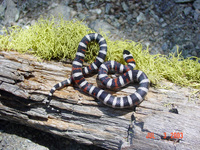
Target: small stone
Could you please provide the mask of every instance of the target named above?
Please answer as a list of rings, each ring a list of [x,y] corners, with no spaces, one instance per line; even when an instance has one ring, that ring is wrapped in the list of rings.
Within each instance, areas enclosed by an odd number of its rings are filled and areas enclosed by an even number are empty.
[[[200,0],[196,0],[193,4],[193,7],[196,9],[200,10]]]
[[[0,19],[3,18],[4,18],[5,10],[7,6],[6,1],[5,0],[1,3],[0,8]]]
[[[89,27],[97,32],[101,32],[99,31],[101,30],[107,34],[108,33],[115,34],[116,36],[116,28],[114,27],[110,24],[104,21],[104,20],[97,19],[93,21],[89,24]],[[113,21],[112,22],[113,24]]]
[[[128,7],[125,2],[122,2],[122,7],[124,11],[128,11]]]
[[[110,9],[112,10],[110,10],[112,14],[116,11],[112,8]]]
[[[150,13],[153,17],[155,20],[159,21],[159,17],[157,16],[153,10],[151,10]]]
[[[127,21],[130,21],[132,18],[132,14],[130,14],[126,17]]]
[[[197,21],[200,15],[200,10],[197,10],[197,8],[194,12],[194,19]]]
[[[15,16],[15,21],[16,23],[19,19],[20,15],[20,11],[17,11],[16,15]]]
[[[83,7],[82,9],[82,4],[80,3],[76,3],[76,5],[78,12],[82,11]]]
[[[139,14],[135,11],[134,11],[132,16],[134,17],[132,18],[136,18],[138,15]]]
[[[87,16],[87,19],[91,21],[92,21],[97,19],[97,15],[95,14],[96,15],[91,15]]]
[[[187,7],[184,9],[184,13],[186,16],[191,12],[192,8],[191,7]]]
[[[165,41],[165,43],[163,43],[162,48],[163,51],[167,51],[168,49],[168,45]]]
[[[73,10],[69,12],[71,13],[70,14],[71,18],[74,18],[75,15],[76,17],[77,13],[77,12]]]
[[[82,13],[80,13],[79,16],[80,20],[82,20],[86,18],[86,15]]]
[[[159,23],[161,23],[165,22],[164,21],[163,17],[162,19],[161,17],[159,21],[161,22]]]
[[[197,52],[194,50],[191,52],[192,56],[197,56]]]
[[[145,16],[141,11],[138,17],[137,15],[137,19],[136,17],[137,22],[144,21],[146,20],[146,17]]]
[[[167,26],[167,23],[164,23],[160,26],[165,27]]]
[[[48,9],[54,8],[58,6],[58,4],[53,2],[51,5],[51,7],[50,5]]]
[[[105,13],[108,14],[109,13],[112,6],[112,4],[111,3],[107,3],[105,7]]]
[[[90,13],[99,14],[97,15],[101,14],[102,10],[101,12],[101,9],[92,9],[88,11],[92,12]]]
[[[160,33],[158,31],[154,31],[154,35],[156,36]]]
[[[179,45],[175,45],[172,49],[171,52],[175,54],[176,57],[177,55],[177,49],[179,50],[179,53],[180,51],[181,50],[177,48],[179,47],[177,46]]]
[[[115,21],[113,24],[116,28],[119,28],[120,27],[120,23],[116,20]]]

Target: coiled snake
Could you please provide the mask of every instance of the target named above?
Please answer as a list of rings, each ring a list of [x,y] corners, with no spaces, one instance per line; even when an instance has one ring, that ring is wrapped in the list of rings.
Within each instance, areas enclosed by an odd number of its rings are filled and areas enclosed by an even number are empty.
[[[108,61],[104,63],[104,60],[106,56],[107,50],[107,44],[104,38],[99,34],[95,33],[91,33],[82,38],[79,44],[75,59],[72,64],[72,74],[71,78],[63,81],[55,85],[50,91],[48,98],[49,102],[54,92],[58,89],[73,83],[77,84],[84,92],[88,93],[93,96],[100,100],[105,104],[114,108],[125,108],[135,106],[141,103],[148,91],[149,87],[149,80],[145,74],[145,73],[139,70],[132,70],[135,66],[135,61],[132,55],[128,50],[124,50],[123,57],[128,64],[129,65],[123,65],[117,62],[113,61]],[[139,86],[136,91],[132,94],[127,96],[121,97],[116,97],[105,91],[89,83],[85,80],[84,75],[90,74],[94,71],[98,70],[99,68],[98,76],[104,85],[108,88],[114,89],[125,86],[127,84],[135,80],[139,82]],[[99,45],[100,49],[98,55],[95,60],[92,64],[86,67],[82,68],[86,50],[89,42],[96,41]],[[114,70],[120,73],[124,73],[118,77],[113,79],[108,77],[108,70]]]

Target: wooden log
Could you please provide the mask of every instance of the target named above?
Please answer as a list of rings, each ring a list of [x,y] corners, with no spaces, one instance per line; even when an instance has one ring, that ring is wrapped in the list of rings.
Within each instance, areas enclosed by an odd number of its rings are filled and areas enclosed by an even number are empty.
[[[50,108],[46,107],[45,101],[52,86],[57,83],[70,77],[71,71],[71,65],[65,63],[49,61],[45,62],[38,61],[34,56],[19,53],[11,51],[10,52],[0,51],[0,118],[6,120],[13,121],[45,131],[71,139],[73,139],[80,143],[91,145],[92,144],[107,149],[200,149],[200,115],[200,102],[197,96],[193,96],[189,101],[189,94],[194,89],[179,87],[167,81],[163,81],[162,84],[171,88],[168,89],[159,89],[151,88],[144,101],[137,108],[121,109],[114,109],[104,105],[103,103],[88,95],[83,93],[78,87],[69,86],[55,92],[50,106],[59,111],[55,111]],[[114,92],[110,92],[116,95],[126,95],[131,93],[135,90],[134,86],[130,85],[120,91]],[[96,74],[86,79],[97,86]]]

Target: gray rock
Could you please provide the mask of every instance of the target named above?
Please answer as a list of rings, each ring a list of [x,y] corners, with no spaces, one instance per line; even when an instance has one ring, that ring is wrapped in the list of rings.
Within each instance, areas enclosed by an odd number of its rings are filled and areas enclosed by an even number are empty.
[[[193,51],[191,52],[192,56],[197,56],[197,52],[195,50],[191,50]]]
[[[20,11],[18,10],[15,16],[15,21],[16,23],[19,19],[20,15]]]
[[[193,7],[196,9],[200,10],[200,0],[196,0],[193,4]]]
[[[78,12],[82,11],[83,7],[82,9],[82,4],[80,3],[76,3],[76,5]]]
[[[200,15],[200,11],[199,10],[195,10],[194,13],[194,19],[197,21]]]
[[[101,29],[106,32],[112,32],[113,30],[117,30],[115,28],[106,22],[102,20],[96,19],[98,20],[92,21],[89,25],[89,27],[97,32],[101,31],[99,30]]]
[[[79,13],[78,15],[80,20],[82,20],[86,18],[86,15],[82,13]]]
[[[111,3],[107,3],[105,7],[105,13],[108,14],[109,13],[112,6],[112,4]]]
[[[184,13],[186,16],[191,12],[192,8],[191,7],[187,7],[184,9]]]
[[[168,50],[168,45],[165,41],[165,43],[163,43],[162,48],[163,52],[164,51]]]
[[[54,15],[54,16],[58,16],[62,15],[65,20],[70,20],[71,18],[70,14],[72,13],[70,13],[72,10],[73,9],[67,6],[58,4],[60,5],[58,5],[58,6],[50,10],[48,13],[49,16]]]
[[[125,2],[122,2],[122,6],[123,10],[127,12],[128,11],[128,7]]]
[[[132,15],[134,17],[132,18],[137,18],[138,14],[135,10]]]
[[[160,20],[158,16],[157,16],[153,10],[150,10],[150,13],[156,21],[159,21]]]
[[[110,39],[114,40],[118,40],[125,36],[125,35],[118,30],[114,27],[105,21],[103,20],[97,19],[93,21],[89,24],[89,27],[94,30],[98,33],[100,33],[100,31],[102,31],[108,35]]]
[[[137,15],[137,19],[136,17],[137,22],[144,21],[146,21],[146,17],[145,16],[141,11],[138,17]]]
[[[177,55],[177,51],[178,45],[174,45],[176,46],[173,46],[172,50],[170,51],[175,54],[176,57]],[[180,53],[180,49],[179,47],[179,51]]]
[[[159,32],[157,31],[155,31],[153,32],[154,36],[158,36],[159,34]]]
[[[164,21],[163,17],[162,19],[161,17],[159,20],[160,23],[163,23]]]
[[[160,26],[165,27],[167,26],[167,23],[164,23]]]
[[[115,21],[114,20],[113,25],[117,28],[121,27],[120,26],[120,24],[118,20],[116,18]]]
[[[3,0],[3,1],[0,6],[0,19],[3,19],[5,14],[5,10],[7,6],[6,0]]]
[[[129,21],[133,18],[132,14],[129,14],[126,18],[127,21]]]
[[[95,14],[99,14],[97,15],[101,14],[102,10],[100,9],[92,9],[88,11]]]
[[[184,3],[193,2],[195,0],[175,0],[175,3]]]
[[[15,22],[16,16],[16,15],[19,11],[15,6],[14,2],[11,0],[7,0],[7,7],[5,11],[5,22],[11,22],[9,23],[14,22]]]

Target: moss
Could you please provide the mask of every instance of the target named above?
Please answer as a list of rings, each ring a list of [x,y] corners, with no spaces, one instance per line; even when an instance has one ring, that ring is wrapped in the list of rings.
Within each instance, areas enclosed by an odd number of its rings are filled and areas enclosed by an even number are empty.
[[[5,28],[5,35],[0,35],[0,49],[5,50],[15,50],[24,53],[28,53],[33,54],[43,59],[49,60],[54,59],[58,59],[58,60],[66,58],[70,59],[74,59],[80,40],[87,34],[95,32],[83,24],[83,22],[75,20],[69,21],[64,21],[62,17],[58,18],[51,17],[47,19],[40,18],[36,24],[31,26],[27,29],[23,29],[17,26],[15,26],[9,29],[9,33]],[[184,59],[181,55],[177,49],[178,56],[175,56],[175,54],[171,54],[167,56],[159,54],[154,55],[150,55],[148,49],[142,51],[142,45],[133,41],[123,40],[112,41],[104,32],[99,33],[106,39],[108,46],[108,52],[106,60],[115,60],[121,63],[125,64],[122,55],[124,49],[129,50],[133,55],[136,61],[137,67],[135,68],[145,72],[150,80],[152,84],[157,84],[160,80],[164,78],[182,86],[191,86],[196,88],[200,88],[200,63],[198,63],[199,58],[195,58],[195,61],[190,58]],[[88,48],[85,60],[89,62],[89,63],[93,62],[98,52],[99,48],[97,44],[93,44],[91,43]]]

